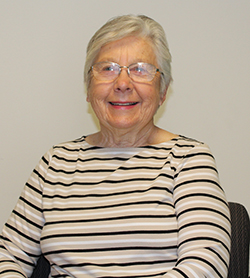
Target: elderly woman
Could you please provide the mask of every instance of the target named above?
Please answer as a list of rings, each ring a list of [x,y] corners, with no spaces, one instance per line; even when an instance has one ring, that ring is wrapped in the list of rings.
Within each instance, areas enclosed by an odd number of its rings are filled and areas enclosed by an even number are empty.
[[[228,206],[222,189],[219,184],[217,172],[213,156],[206,144],[174,134],[155,126],[153,118],[157,110],[165,100],[168,87],[171,80],[170,56],[163,29],[157,22],[145,16],[128,16],[113,18],[99,29],[89,42],[84,75],[87,91],[87,100],[91,105],[100,123],[100,129],[97,133],[88,135],[74,141],[56,145],[44,155],[31,175],[15,208],[4,228],[1,237],[0,262],[0,277],[29,277],[41,252],[47,258],[51,266],[51,277],[122,277],[183,277],[227,277],[230,243],[230,223]]]

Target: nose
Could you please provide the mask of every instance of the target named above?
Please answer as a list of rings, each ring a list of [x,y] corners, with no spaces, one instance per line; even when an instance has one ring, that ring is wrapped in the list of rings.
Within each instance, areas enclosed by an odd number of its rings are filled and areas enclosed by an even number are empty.
[[[119,76],[116,78],[114,86],[115,86],[115,91],[118,92],[128,92],[132,91],[133,87],[133,85],[129,76],[128,69],[126,66],[122,66],[120,72]]]

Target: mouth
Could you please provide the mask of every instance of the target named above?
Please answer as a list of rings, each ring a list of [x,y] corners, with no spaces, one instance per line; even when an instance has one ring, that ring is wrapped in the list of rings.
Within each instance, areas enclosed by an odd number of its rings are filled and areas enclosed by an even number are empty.
[[[133,106],[137,104],[139,102],[110,102],[111,105],[116,106]]]

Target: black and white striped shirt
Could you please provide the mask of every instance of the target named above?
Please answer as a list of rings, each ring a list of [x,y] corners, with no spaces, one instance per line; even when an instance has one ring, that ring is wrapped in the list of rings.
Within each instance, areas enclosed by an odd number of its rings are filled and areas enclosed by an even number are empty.
[[[83,137],[78,140],[54,146],[40,161],[28,180],[16,207],[4,228],[1,236],[0,257],[0,277],[29,277],[40,253],[44,253],[51,265],[51,277],[74,277],[79,278],[96,277],[100,278],[113,277],[162,277],[166,278],[203,277],[227,277],[230,245],[230,218],[227,202],[223,191],[219,184],[218,175],[213,157],[209,149],[205,144],[181,136],[160,144],[135,148],[102,148],[89,145]]]

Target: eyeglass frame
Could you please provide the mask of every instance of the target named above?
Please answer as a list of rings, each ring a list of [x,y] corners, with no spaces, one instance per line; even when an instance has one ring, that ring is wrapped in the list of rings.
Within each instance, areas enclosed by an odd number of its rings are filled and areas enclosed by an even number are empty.
[[[155,77],[158,71],[161,75],[165,75],[164,74],[160,69],[153,65],[149,63],[143,62],[139,62],[133,63],[128,66],[122,66],[117,63],[109,61],[101,61],[103,62],[99,62],[92,65],[89,70],[88,73],[91,71],[95,72],[94,71],[94,66],[98,64],[105,63],[109,63],[113,65],[117,65],[119,68],[119,72],[117,76],[113,79],[107,80],[101,80],[96,77],[94,73],[93,74],[96,79],[102,81],[107,81],[111,82],[118,78],[121,73],[121,71],[123,68],[127,69],[127,73],[131,80],[135,81],[133,82],[139,82],[137,83],[144,82],[148,82],[152,81]],[[133,65],[137,65],[138,64],[146,64],[151,66],[155,68],[155,72],[152,78],[153,79],[148,80],[136,81],[131,77],[129,68]]]

